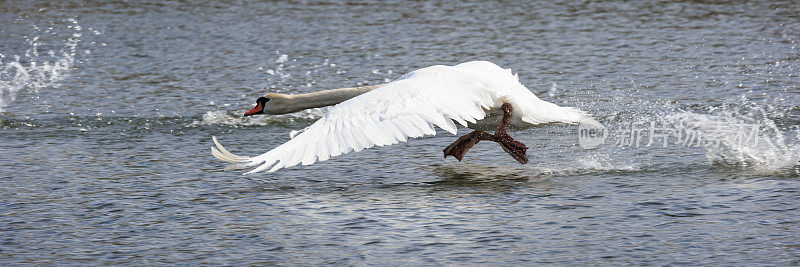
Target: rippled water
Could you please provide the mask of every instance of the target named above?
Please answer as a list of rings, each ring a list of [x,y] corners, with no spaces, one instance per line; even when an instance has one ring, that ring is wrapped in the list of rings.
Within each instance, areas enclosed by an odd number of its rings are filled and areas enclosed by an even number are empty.
[[[306,1],[282,2],[74,2],[24,1],[0,3],[0,264],[242,264],[341,265],[536,264],[763,264],[798,265],[800,252],[800,87],[800,5],[795,1],[704,2],[626,1],[507,3],[356,2],[350,3]],[[321,163],[248,176],[221,170],[226,166],[209,155],[214,134],[235,154],[257,155],[288,140],[288,132],[310,125],[324,110],[277,116],[239,118],[263,92],[295,93],[391,81],[412,70],[435,64],[454,64],[471,60],[489,60],[518,72],[522,82],[541,98],[561,105],[576,106],[597,116],[611,131],[606,144],[588,151],[578,146],[577,126],[553,125],[511,133],[529,146],[530,164],[520,166],[495,144],[481,143],[461,162],[442,158],[440,150],[457,138],[444,132],[402,144],[348,154]],[[624,144],[626,129],[650,124],[700,123],[700,133],[713,134],[715,125],[755,125],[754,145],[736,146],[734,133],[718,146]]]

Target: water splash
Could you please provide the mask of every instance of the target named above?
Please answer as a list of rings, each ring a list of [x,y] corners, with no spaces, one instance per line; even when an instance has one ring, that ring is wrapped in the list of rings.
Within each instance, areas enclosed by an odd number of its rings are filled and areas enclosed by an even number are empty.
[[[275,54],[279,56],[274,62],[276,65],[270,68],[262,66],[257,67],[270,77],[267,78],[268,82],[273,83],[277,82],[282,84],[292,77],[290,69],[294,67],[293,65],[285,65],[289,60],[289,56],[286,54],[282,54],[278,51],[275,51]],[[272,89],[276,89],[276,86],[274,84],[269,87]]]
[[[281,115],[270,115],[258,116],[242,117],[241,114],[225,110],[209,111],[204,114],[202,120],[190,123],[187,127],[192,127],[214,125],[220,125],[236,127],[243,126],[266,126],[270,125],[277,126],[284,126],[300,124],[305,125],[309,124],[323,116],[325,112],[325,108],[315,108],[294,113]]]
[[[81,27],[74,18],[64,20],[69,24],[65,27],[73,32],[67,39],[66,44],[58,51],[51,50],[44,52],[38,51],[42,43],[39,35],[27,39],[29,47],[25,52],[23,56],[15,55],[9,60],[0,52],[0,112],[5,111],[17,97],[18,92],[27,89],[32,89],[37,95],[40,88],[51,87],[57,87],[61,81],[68,77],[75,60],[76,48],[82,37]],[[34,25],[34,29],[39,33],[40,29]]]
[[[548,96],[552,98],[555,98],[558,92],[558,87],[557,83],[553,82],[552,81],[551,87],[547,93]]]
[[[299,93],[292,88],[304,91],[310,89],[316,90],[331,89],[337,87],[346,87],[372,85],[391,82],[399,76],[394,70],[387,68],[382,69],[374,68],[367,72],[360,74],[349,75],[348,68],[335,63],[335,59],[325,57],[322,61],[317,58],[306,58],[294,56],[279,51],[275,51],[275,59],[267,60],[264,65],[257,66],[258,70],[263,71],[267,83],[261,87],[269,88],[271,92],[280,93]],[[352,80],[356,76],[365,78],[362,80]],[[335,81],[339,79],[345,80]]]
[[[634,162],[628,162],[621,159],[612,158],[612,155],[597,153],[587,153],[577,158],[576,161],[581,167],[586,169],[601,172],[627,172],[640,171],[641,167]]]
[[[771,103],[767,101],[754,102],[743,95],[726,100],[721,105],[683,107],[670,111],[663,111],[656,114],[635,114],[634,119],[624,119],[617,115],[615,120],[608,122],[610,126],[610,139],[606,145],[630,152],[648,150],[647,156],[662,150],[649,150],[658,147],[686,150],[695,150],[703,154],[711,165],[734,169],[757,175],[780,176],[789,175],[793,176],[800,175],[800,121],[797,117],[800,107]],[[660,130],[660,137],[649,139],[655,133],[652,129]],[[684,151],[679,153],[692,153]]]
[[[709,108],[710,112],[706,114],[687,111],[679,112],[666,118],[676,121],[689,121],[698,122],[706,127],[698,128],[705,133],[714,135],[717,142],[703,147],[709,162],[715,165],[739,168],[755,174],[770,175],[800,175],[800,130],[800,126],[786,117],[790,108],[779,108],[769,105],[764,106],[749,102],[743,97],[741,101],[727,101],[722,106]],[[718,131],[718,125],[752,125],[745,131]]]

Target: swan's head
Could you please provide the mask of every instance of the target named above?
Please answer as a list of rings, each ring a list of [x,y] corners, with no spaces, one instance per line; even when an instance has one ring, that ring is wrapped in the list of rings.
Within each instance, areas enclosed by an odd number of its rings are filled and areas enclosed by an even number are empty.
[[[256,101],[256,106],[248,111],[244,113],[244,117],[251,116],[251,115],[264,114],[264,110],[266,106],[266,103],[270,101],[270,98],[265,97],[261,96],[263,97],[259,97]]]
[[[289,101],[287,101],[289,97],[287,95],[270,93],[260,97],[256,101],[256,106],[243,114],[245,117],[253,115],[262,114],[268,114],[275,115],[288,113],[284,111],[288,108]]]

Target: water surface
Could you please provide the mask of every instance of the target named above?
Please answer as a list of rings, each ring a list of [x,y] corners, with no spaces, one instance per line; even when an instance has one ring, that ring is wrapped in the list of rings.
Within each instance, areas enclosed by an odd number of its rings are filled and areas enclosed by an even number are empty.
[[[246,1],[207,3],[200,1],[114,2],[79,2],[19,1],[0,4],[0,256],[2,265],[37,264],[229,264],[348,265],[537,264],[578,265],[754,264],[797,265],[800,261],[800,166],[800,89],[797,84],[800,73],[800,5],[795,1],[756,1],[728,3],[645,1],[503,3],[353,2],[292,1],[273,3]],[[463,162],[442,158],[441,150],[457,138],[444,132],[406,143],[348,154],[320,163],[246,176],[241,171],[223,172],[224,164],[210,156],[211,136],[216,135],[234,154],[257,155],[286,141],[289,132],[309,125],[325,112],[319,109],[289,115],[240,118],[260,94],[268,92],[296,93],[387,82],[417,68],[438,64],[450,65],[472,60],[488,60],[518,72],[521,82],[543,99],[560,105],[575,106],[593,114],[612,131],[605,145],[587,151],[578,145],[576,126],[552,125],[511,133],[529,146],[530,164],[520,166],[494,143],[478,144]],[[620,143],[625,127],[650,123],[756,124],[758,144],[751,146],[630,145]]]

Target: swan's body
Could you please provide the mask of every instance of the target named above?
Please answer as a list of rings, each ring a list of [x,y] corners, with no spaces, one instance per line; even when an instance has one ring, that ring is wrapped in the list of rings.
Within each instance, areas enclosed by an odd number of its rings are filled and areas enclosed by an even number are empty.
[[[213,138],[219,150],[212,147],[212,154],[219,159],[237,164],[236,167],[257,167],[248,173],[266,170],[270,172],[300,164],[307,165],[353,151],[357,152],[369,147],[389,145],[426,135],[435,135],[434,125],[452,134],[457,134],[456,123],[475,129],[495,128],[506,114],[510,117],[507,124],[514,128],[527,128],[539,124],[555,122],[576,123],[590,118],[586,113],[570,107],[563,107],[541,100],[519,82],[518,77],[509,71],[487,61],[475,61],[452,66],[433,66],[414,71],[393,82],[377,86],[331,90],[295,96],[268,94],[265,101],[259,101],[256,109],[260,107],[262,113],[278,114],[286,111],[291,112],[308,108],[332,105],[323,117],[285,143],[261,155],[253,157],[236,156],[227,151]],[[504,103],[510,104],[514,112],[501,110]],[[247,115],[254,114],[252,109]]]

